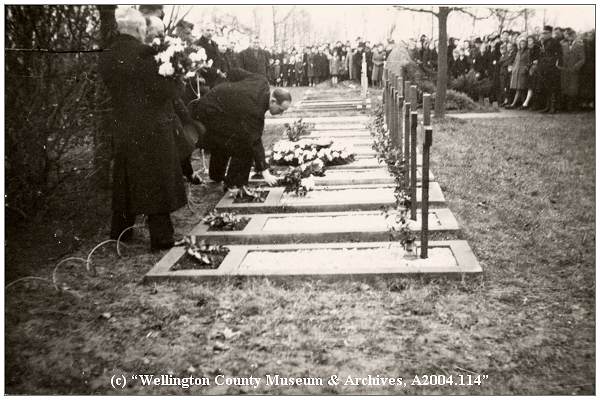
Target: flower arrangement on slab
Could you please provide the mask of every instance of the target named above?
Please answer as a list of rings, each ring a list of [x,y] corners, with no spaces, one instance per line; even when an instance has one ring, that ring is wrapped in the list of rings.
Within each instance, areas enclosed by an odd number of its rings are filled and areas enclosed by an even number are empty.
[[[295,142],[283,141],[277,142],[273,147],[271,158],[271,163],[275,165],[288,166],[299,166],[307,162],[319,159],[323,162],[325,166],[340,165],[354,161],[355,155],[352,148],[340,143],[335,142],[330,139],[302,139]]]
[[[203,217],[202,221],[203,223],[209,226],[209,230],[218,231],[239,231],[244,229],[249,222],[249,218],[245,217],[241,217],[232,212],[218,212],[214,210]]]
[[[290,167],[279,176],[279,183],[285,187],[284,193],[293,193],[297,196],[305,196],[308,192],[313,190],[315,186],[314,176],[325,176],[325,169],[323,161],[319,159],[303,164],[297,167]]]
[[[290,141],[295,142],[299,140],[301,136],[304,136],[310,134],[310,129],[314,128],[314,124],[304,122],[300,119],[295,121],[291,124],[287,123],[284,124],[285,131],[284,132]]]
[[[269,193],[269,190],[260,186],[254,187],[244,186],[240,187],[242,188],[234,189],[230,189],[229,193],[230,197],[233,197],[233,203],[263,203],[266,199]]]
[[[196,236],[190,235],[191,236],[186,236],[175,244],[177,246],[185,246],[185,253],[186,257],[176,264],[171,270],[192,269],[216,269],[220,265],[222,261],[229,252],[229,248],[219,245],[213,245],[209,244],[204,240],[198,242]],[[192,261],[191,265],[187,261]]]

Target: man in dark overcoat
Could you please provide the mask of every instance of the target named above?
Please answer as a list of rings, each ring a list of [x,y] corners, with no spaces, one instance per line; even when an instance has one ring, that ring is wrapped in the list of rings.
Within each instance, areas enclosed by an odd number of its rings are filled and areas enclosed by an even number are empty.
[[[257,172],[262,172],[264,180],[271,185],[277,181],[269,172],[262,140],[265,112],[269,110],[272,115],[282,114],[291,104],[291,96],[286,89],[276,88],[271,95],[268,81],[263,75],[248,72],[241,69],[232,69],[228,75],[228,82],[219,84],[198,101],[190,105],[191,116],[201,122],[207,129],[205,146],[210,152],[209,177],[216,182],[224,181],[226,189],[235,187],[240,188],[247,185],[251,167],[254,161]]]
[[[269,60],[265,51],[260,48],[260,43],[257,37],[255,38],[252,46],[240,52],[238,63],[239,67],[249,72],[260,74],[266,78],[269,65]]]
[[[556,103],[560,95],[561,87],[561,78],[558,66],[562,61],[562,47],[558,39],[552,37],[553,30],[551,26],[544,26],[541,38],[541,51],[538,63],[542,81],[543,97],[545,101],[545,108],[540,112],[545,112],[556,113]]]
[[[169,213],[185,205],[187,201],[174,133],[176,119],[172,103],[179,95],[179,86],[174,78],[159,75],[152,48],[143,44],[147,22],[137,10],[127,9],[117,15],[117,24],[120,33],[111,45],[110,50],[102,53],[99,68],[111,98],[116,130],[113,135],[114,159],[111,238],[117,239],[123,230],[134,225],[136,215],[147,214],[152,250],[167,249],[173,245],[173,228]],[[130,235],[130,230],[121,238],[127,240]]]

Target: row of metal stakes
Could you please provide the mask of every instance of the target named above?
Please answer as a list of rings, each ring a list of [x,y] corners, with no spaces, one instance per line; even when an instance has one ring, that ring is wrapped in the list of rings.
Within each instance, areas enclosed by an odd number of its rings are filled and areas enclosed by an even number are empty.
[[[418,109],[417,86],[399,76],[385,67],[383,74],[384,82],[383,102],[385,122],[393,144],[401,153],[408,172],[405,176],[405,187],[409,189],[408,193],[411,201],[410,218],[415,221],[417,217],[417,145]],[[428,242],[429,186],[429,159],[432,142],[431,111],[431,94],[423,93],[423,121],[422,128],[424,132],[423,138],[422,163],[421,242],[420,258],[427,258]]]

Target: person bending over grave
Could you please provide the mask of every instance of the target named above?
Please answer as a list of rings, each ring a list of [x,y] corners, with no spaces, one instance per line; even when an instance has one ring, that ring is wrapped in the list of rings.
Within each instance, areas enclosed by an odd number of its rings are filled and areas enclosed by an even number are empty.
[[[201,122],[207,129],[204,146],[210,151],[209,177],[216,182],[224,181],[224,190],[245,187],[248,182],[250,170],[254,161],[257,172],[261,172],[266,183],[273,185],[278,181],[269,171],[265,159],[265,152],[262,142],[265,114],[268,110],[273,115],[278,115],[287,110],[292,101],[290,93],[286,89],[278,88],[271,93],[267,78],[261,74],[251,73],[235,67],[228,73],[228,82],[219,84],[206,95],[189,106],[193,118]]]
[[[166,249],[173,246],[173,228],[169,213],[183,207],[187,202],[181,167],[175,140],[174,125],[175,115],[172,102],[181,95],[182,89],[176,80],[159,75],[152,48],[144,44],[146,32],[146,20],[139,11],[129,8],[115,13],[119,34],[110,46],[110,50],[102,53],[99,65],[100,74],[110,94],[116,129],[113,135],[113,149],[114,159],[111,239],[117,239],[125,229],[133,225],[137,214],[147,214],[152,250]],[[126,241],[131,237],[131,229],[120,238]]]

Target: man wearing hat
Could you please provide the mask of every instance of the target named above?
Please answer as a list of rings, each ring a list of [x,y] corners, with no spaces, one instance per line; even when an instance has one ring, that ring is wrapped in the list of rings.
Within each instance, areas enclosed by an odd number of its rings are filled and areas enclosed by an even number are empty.
[[[545,108],[540,111],[546,113],[556,113],[556,103],[560,95],[561,87],[561,75],[558,66],[562,61],[562,48],[560,42],[556,39],[552,37],[553,27],[546,25],[543,29],[541,37],[541,52],[539,60],[539,66],[542,82],[543,98],[545,102]]]

